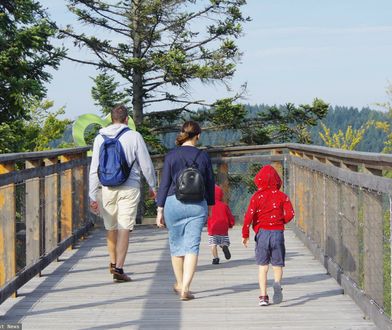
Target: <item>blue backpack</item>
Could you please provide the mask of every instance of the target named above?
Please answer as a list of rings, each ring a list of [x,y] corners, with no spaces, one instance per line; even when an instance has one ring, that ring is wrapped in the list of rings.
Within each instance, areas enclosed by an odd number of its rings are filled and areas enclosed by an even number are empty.
[[[99,156],[98,177],[102,185],[110,187],[118,186],[124,183],[128,178],[130,174],[134,161],[132,163],[129,167],[126,158],[125,153],[119,139],[124,133],[130,130],[128,127],[126,127],[118,133],[116,137],[112,138],[102,135],[104,141],[100,148]]]

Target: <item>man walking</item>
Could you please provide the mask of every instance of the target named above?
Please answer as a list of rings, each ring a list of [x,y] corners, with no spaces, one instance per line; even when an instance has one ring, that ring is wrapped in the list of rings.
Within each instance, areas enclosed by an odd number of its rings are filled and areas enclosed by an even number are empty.
[[[156,178],[153,165],[145,143],[140,133],[128,129],[128,110],[123,104],[111,109],[112,124],[100,130],[94,141],[92,159],[90,167],[89,186],[90,208],[97,213],[99,209],[97,199],[99,185],[102,185],[102,202],[103,210],[101,210],[107,235],[107,243],[110,259],[109,269],[115,281],[131,281],[130,277],[123,271],[123,267],[128,249],[129,241],[129,234],[133,229],[135,222],[140,194],[140,176],[142,171],[150,188],[152,195],[156,196]],[[116,174],[109,177],[109,166],[116,167]],[[114,164],[121,161],[125,164]]]

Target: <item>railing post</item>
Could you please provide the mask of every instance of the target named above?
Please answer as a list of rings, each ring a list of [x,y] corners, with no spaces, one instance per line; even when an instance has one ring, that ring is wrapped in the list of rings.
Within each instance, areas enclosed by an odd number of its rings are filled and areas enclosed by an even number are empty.
[[[281,190],[284,191],[284,170],[283,165],[281,161],[273,161],[272,160],[271,165],[278,173],[282,180],[282,185]],[[272,155],[282,155],[282,150],[278,149],[273,149],[271,152]]]
[[[49,252],[56,247],[59,239],[58,234],[58,202],[59,198],[58,183],[58,173],[53,174],[45,177],[45,252]],[[46,166],[55,165],[58,163],[58,156],[53,158],[49,158],[44,160]]]
[[[15,184],[13,183],[0,187],[0,287],[4,285],[8,281],[15,277],[16,271],[16,213],[15,190]],[[15,166],[14,163],[2,163],[0,166],[0,174],[4,174],[9,173],[15,170]],[[13,296],[16,297],[16,291]]]
[[[224,196],[224,198],[223,196],[225,202],[228,202],[230,198],[229,194],[230,192],[229,186],[228,171],[228,166],[227,162],[219,162],[217,166],[217,182],[222,189]]]
[[[62,241],[72,235],[73,225],[73,211],[72,213],[73,208],[72,187],[72,169],[65,170],[61,176],[61,241]],[[73,155],[63,155],[59,157],[61,163],[65,163],[73,159]],[[73,249],[71,245],[69,249]]]
[[[72,231],[80,227],[81,223],[84,219],[84,204],[85,202],[83,197],[84,193],[83,181],[84,177],[83,176],[83,166],[78,166],[73,169],[73,173],[74,191],[72,204],[73,216],[73,226]],[[75,154],[73,158],[82,158],[84,154]]]
[[[41,217],[40,210],[40,179],[37,177],[32,179],[26,180],[26,249],[26,265],[28,266],[34,264],[38,260],[40,256],[41,238],[42,236],[40,222]],[[41,161],[26,161],[26,169],[40,168],[41,164]]]

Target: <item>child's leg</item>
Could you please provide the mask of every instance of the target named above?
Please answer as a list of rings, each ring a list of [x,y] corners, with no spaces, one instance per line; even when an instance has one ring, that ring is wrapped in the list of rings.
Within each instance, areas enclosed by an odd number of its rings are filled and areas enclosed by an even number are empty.
[[[267,294],[267,277],[269,266],[270,265],[259,265],[259,282],[260,292],[260,296],[266,296]]]
[[[217,245],[211,245],[211,251],[214,259],[217,258],[218,258],[218,256]]]
[[[274,277],[274,281],[278,283],[281,283],[283,274],[283,267],[279,266],[273,266]]]

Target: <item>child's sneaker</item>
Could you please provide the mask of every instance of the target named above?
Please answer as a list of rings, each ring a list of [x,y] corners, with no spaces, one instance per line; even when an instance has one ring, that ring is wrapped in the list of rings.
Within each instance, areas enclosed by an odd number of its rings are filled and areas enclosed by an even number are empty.
[[[229,260],[231,258],[231,254],[229,250],[228,246],[224,245],[222,248],[224,254],[226,259]]]
[[[219,258],[215,258],[212,260],[212,264],[219,264]]]
[[[269,304],[269,299],[268,295],[264,296],[259,296],[259,306],[268,306]]]
[[[273,301],[274,304],[279,304],[281,303],[283,299],[282,288],[279,282],[274,282],[273,287],[274,290]]]

